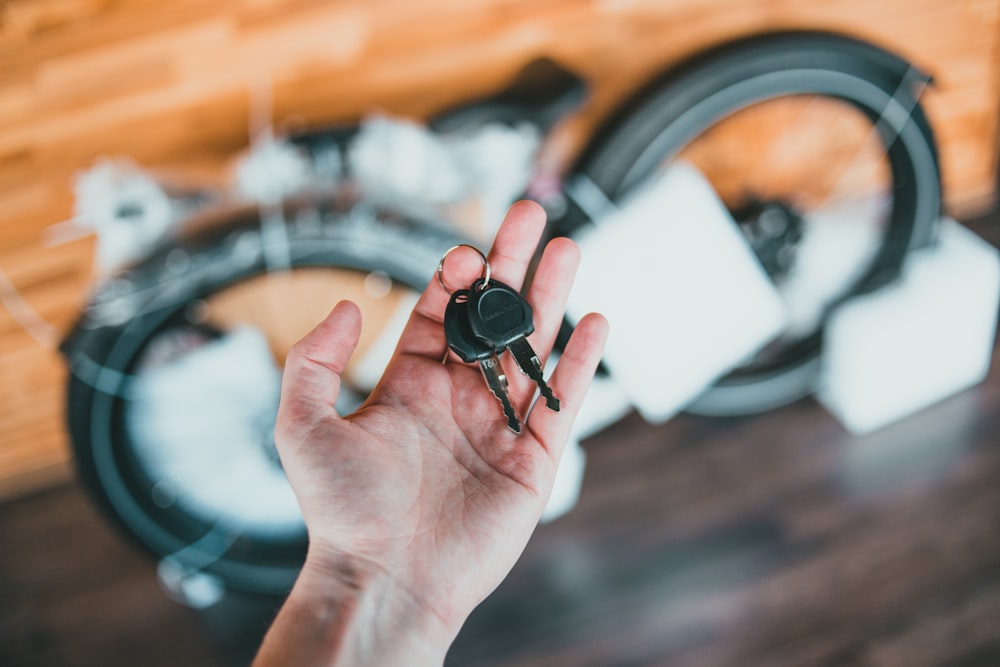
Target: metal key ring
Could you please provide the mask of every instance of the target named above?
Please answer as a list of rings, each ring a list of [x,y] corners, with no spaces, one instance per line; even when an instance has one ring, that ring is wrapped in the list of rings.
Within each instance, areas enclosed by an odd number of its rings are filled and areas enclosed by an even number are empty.
[[[437,267],[436,276],[439,284],[447,293],[454,293],[455,290],[450,289],[445,283],[443,277],[444,263],[449,254],[460,248],[469,248],[476,252],[480,257],[484,266],[482,277],[484,286],[489,283],[491,275],[491,269],[489,263],[485,254],[475,246],[467,244],[458,244],[448,249],[442,256]]]

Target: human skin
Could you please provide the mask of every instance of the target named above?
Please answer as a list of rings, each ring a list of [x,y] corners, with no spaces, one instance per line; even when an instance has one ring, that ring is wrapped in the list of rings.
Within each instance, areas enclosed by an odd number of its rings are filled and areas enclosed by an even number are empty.
[[[388,367],[367,401],[353,414],[341,417],[334,409],[342,373],[358,341],[362,316],[354,303],[339,302],[326,319],[292,349],[286,361],[276,432],[277,449],[308,526],[309,550],[301,575],[265,638],[254,665],[439,665],[468,615],[504,579],[524,549],[546,503],[570,429],[599,360],[607,334],[607,323],[601,315],[589,314],[579,322],[548,383],[562,402],[559,413],[533,403],[536,386],[504,356],[512,403],[526,421],[520,435],[509,430],[499,404],[486,385],[477,364],[464,364],[447,349],[442,320],[449,293],[432,279],[416,305]],[[551,350],[580,255],[572,240],[560,238],[547,243],[526,296],[534,309],[536,330],[528,340],[543,361]],[[494,277],[520,290],[545,226],[545,214],[535,203],[519,202],[508,211],[487,257]],[[481,260],[469,249],[449,254],[446,279],[450,286],[467,286],[481,273]]]

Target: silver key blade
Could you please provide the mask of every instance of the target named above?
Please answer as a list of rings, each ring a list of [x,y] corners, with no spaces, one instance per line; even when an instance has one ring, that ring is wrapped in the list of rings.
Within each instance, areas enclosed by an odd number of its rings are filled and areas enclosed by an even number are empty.
[[[509,399],[508,390],[508,382],[496,354],[492,354],[480,360],[480,367],[488,385],[494,395],[502,404],[504,413],[507,418],[507,425],[510,430],[518,434],[522,431],[520,421]]]
[[[545,398],[547,407],[551,410],[559,412],[560,408],[560,401],[554,395],[544,378],[542,365],[537,355],[524,336],[511,340],[507,347],[524,373],[536,383],[541,394]]]

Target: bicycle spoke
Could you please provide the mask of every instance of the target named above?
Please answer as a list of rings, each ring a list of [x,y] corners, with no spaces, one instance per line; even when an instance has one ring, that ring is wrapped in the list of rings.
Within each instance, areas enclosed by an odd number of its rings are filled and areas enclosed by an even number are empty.
[[[898,137],[906,123],[910,121],[921,98],[929,85],[930,80],[917,72],[914,68],[910,67],[903,76],[899,84],[874,121],[870,130],[850,161],[840,174],[829,191],[820,201],[817,208],[827,204],[844,184],[846,176],[855,162],[860,159],[866,149],[874,145],[880,146],[884,155],[888,155],[889,148]],[[916,83],[916,89],[910,91],[913,96],[900,102],[905,90]],[[882,134],[882,128],[892,128],[892,134]],[[890,113],[894,116],[893,123],[887,123],[886,120]]]

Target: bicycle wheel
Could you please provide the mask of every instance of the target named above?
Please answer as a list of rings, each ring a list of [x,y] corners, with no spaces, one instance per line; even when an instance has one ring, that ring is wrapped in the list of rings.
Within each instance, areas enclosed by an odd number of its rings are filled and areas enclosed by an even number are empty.
[[[302,565],[306,546],[305,526],[274,450],[272,433],[277,404],[281,363],[288,348],[343,297],[360,304],[366,321],[355,363],[370,363],[382,328],[399,327],[444,250],[459,241],[454,235],[387,212],[325,204],[288,207],[277,244],[254,211],[166,248],[100,288],[62,349],[72,370],[68,386],[67,415],[79,478],[104,511],[127,536],[182,574],[208,575],[227,589],[269,594],[287,593]],[[381,369],[348,367],[338,408],[349,412],[366,396]]]
[[[918,100],[929,80],[907,63],[871,45],[841,36],[816,33],[781,33],[735,42],[680,66],[607,125],[576,166],[577,181],[613,204],[678,159],[692,164],[707,178],[732,215],[789,307],[791,327],[746,363],[723,377],[688,408],[694,412],[719,415],[746,414],[771,409],[812,392],[816,385],[823,324],[832,309],[852,296],[879,288],[897,276],[908,249],[931,242],[940,210],[940,180],[933,134]],[[584,204],[571,178],[568,194],[583,209]],[[571,235],[578,222],[570,222],[561,230]],[[831,257],[833,247],[842,247],[841,256]],[[602,212],[590,210],[591,219]]]

